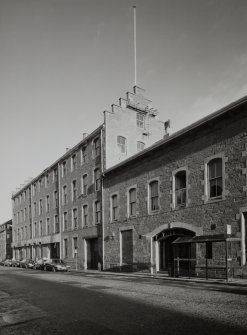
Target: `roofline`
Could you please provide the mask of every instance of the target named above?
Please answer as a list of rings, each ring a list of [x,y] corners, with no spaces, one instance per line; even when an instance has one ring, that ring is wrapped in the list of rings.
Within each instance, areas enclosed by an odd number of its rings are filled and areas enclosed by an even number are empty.
[[[105,175],[122,166],[136,159],[137,158],[144,156],[149,152],[150,152],[155,149],[160,147],[165,144],[169,143],[192,130],[193,130],[210,121],[222,115],[223,115],[234,108],[246,102],[247,102],[247,95],[237,100],[220,109],[197,121],[167,137],[156,142],[154,144],[140,152],[115,165],[114,166],[109,168],[104,171],[104,175]]]
[[[16,192],[12,194],[11,199],[12,199],[15,197],[25,189],[29,187],[32,183],[36,181],[43,175],[52,168],[56,166],[59,162],[63,160],[68,156],[69,156],[77,149],[84,144],[84,142],[88,141],[89,139],[93,137],[103,129],[103,124],[104,126],[103,122],[100,126],[93,131],[86,137],[70,149],[53,163],[46,168],[39,174],[31,180],[20,189]]]

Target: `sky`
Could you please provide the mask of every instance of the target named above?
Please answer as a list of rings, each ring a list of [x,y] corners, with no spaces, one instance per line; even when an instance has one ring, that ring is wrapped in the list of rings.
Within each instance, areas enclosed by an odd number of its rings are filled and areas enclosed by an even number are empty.
[[[65,0],[0,0],[0,155],[1,159],[0,182],[0,224],[11,218],[11,193],[30,177],[34,177],[65,153],[66,148],[71,148],[81,140],[84,132],[89,133],[103,122],[103,110],[109,110],[112,103],[117,103],[120,97],[125,97],[126,91],[131,91],[134,84],[133,6],[137,5],[137,85],[146,90],[146,97],[153,101],[153,107],[158,109],[160,119],[164,121],[170,118],[174,132],[246,95],[247,91],[247,0]]]

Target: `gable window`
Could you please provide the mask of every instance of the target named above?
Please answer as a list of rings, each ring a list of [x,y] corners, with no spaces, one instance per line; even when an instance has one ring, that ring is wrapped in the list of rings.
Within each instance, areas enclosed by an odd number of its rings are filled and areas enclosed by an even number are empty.
[[[72,185],[72,201],[76,201],[77,197],[77,184],[76,180],[73,180]]]
[[[130,188],[129,195],[129,216],[136,216],[136,188],[132,188],[131,190]]]
[[[140,113],[137,113],[136,116],[136,120],[137,126],[138,128],[142,128],[143,130],[144,126],[144,114]]]
[[[74,171],[76,168],[76,154],[74,154],[73,156],[72,154],[71,161],[71,171]]]
[[[119,219],[118,218],[118,197],[117,195],[113,195],[111,198],[111,202],[112,204],[111,209],[112,217],[112,221]]]
[[[66,205],[67,203],[67,187],[65,184],[63,187],[63,204]]]
[[[84,205],[83,208],[83,225],[86,226],[88,225],[88,205]]]
[[[139,152],[145,149],[145,143],[140,141],[138,141],[137,144],[137,152]]]
[[[175,206],[185,206],[186,204],[186,186],[187,188],[186,181],[186,171],[184,170],[180,171],[178,171],[175,175]]]
[[[81,150],[81,164],[83,164],[87,162],[87,152],[86,147],[83,147]]]
[[[72,213],[73,215],[73,227],[76,228],[77,228],[78,225],[76,224],[78,223],[77,210],[78,209],[74,208]]]
[[[82,181],[82,191],[83,195],[87,195],[88,181],[88,177],[86,173],[84,176],[83,174]]]
[[[222,176],[222,160],[221,158],[217,158],[212,160],[208,163],[208,190],[209,198],[212,199],[217,198],[221,198],[223,189]]]
[[[93,156],[96,157],[99,155],[100,155],[100,142],[99,138],[96,138],[93,142]]]
[[[117,136],[117,143],[119,150],[120,153],[122,154],[126,154],[127,150],[126,145],[126,138],[122,136]]]
[[[150,198],[150,211],[155,211],[159,210],[159,200],[158,185],[158,181],[153,181],[149,184]]]
[[[97,224],[101,222],[101,210],[100,201],[96,201],[95,204],[95,223]]]
[[[94,170],[94,179],[95,187],[95,191],[99,191],[101,186],[100,174],[100,170],[98,168]]]

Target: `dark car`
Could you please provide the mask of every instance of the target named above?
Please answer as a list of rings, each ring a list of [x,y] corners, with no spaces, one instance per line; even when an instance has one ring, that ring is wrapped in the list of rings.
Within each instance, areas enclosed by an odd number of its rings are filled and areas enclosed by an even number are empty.
[[[61,271],[68,271],[69,268],[63,260],[59,259],[50,259],[46,261],[44,265],[44,270],[47,271],[54,271],[52,272]]]
[[[20,260],[13,260],[12,263],[12,267],[20,267]]]
[[[44,269],[44,265],[47,260],[48,259],[39,259],[35,261],[34,264],[33,269],[38,270],[42,270]]]

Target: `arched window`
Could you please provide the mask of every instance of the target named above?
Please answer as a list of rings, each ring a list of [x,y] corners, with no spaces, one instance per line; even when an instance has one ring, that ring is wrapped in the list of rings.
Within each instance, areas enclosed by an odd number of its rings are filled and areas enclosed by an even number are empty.
[[[220,158],[215,158],[208,163],[208,191],[209,197],[210,199],[214,198],[218,198],[222,197],[223,188],[222,177],[222,159]]]
[[[126,145],[126,138],[122,136],[118,136],[117,139],[117,143],[119,150],[121,154],[126,154],[127,150]]]
[[[137,144],[137,151],[139,152],[145,149],[145,143],[140,141],[138,141]]]

